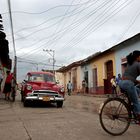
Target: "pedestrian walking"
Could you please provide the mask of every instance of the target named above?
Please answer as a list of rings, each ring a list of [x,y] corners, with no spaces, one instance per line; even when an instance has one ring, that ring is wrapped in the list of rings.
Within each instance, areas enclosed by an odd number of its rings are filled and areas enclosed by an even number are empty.
[[[67,84],[67,89],[69,97],[70,96],[72,91],[72,84],[70,80]]]
[[[112,86],[112,93],[113,97],[115,95],[117,95],[116,87],[117,87],[116,81],[116,77],[114,76],[113,76],[110,81]]]
[[[11,87],[12,77],[13,77],[9,70],[5,73],[7,73],[7,75],[4,87],[4,91],[3,91],[5,94],[5,100],[10,100]]]

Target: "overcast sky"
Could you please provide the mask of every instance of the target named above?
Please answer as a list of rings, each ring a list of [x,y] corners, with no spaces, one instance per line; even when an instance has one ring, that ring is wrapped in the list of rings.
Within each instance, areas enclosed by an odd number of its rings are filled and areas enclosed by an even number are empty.
[[[111,47],[140,32],[140,0],[11,0],[11,6],[13,22],[14,35],[15,41],[16,55],[18,59],[18,78],[22,79],[26,72],[32,70],[37,70],[52,68],[52,52],[48,53],[42,50],[44,49],[53,50],[55,51],[54,56],[56,61],[55,64],[55,69],[61,68],[60,67],[85,58],[99,51],[103,51]],[[7,36],[9,42],[10,56],[13,60],[14,55],[13,50],[10,23],[8,9],[8,0],[0,0],[0,14],[2,14],[3,20],[4,30]]]

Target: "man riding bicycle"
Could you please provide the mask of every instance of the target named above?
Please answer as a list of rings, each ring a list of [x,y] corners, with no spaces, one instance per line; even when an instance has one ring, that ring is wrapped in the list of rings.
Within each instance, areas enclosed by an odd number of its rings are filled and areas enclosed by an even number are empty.
[[[136,85],[139,84],[140,84],[140,80],[137,80],[137,78],[140,74],[140,52],[139,50],[135,50],[126,57],[127,59],[127,66],[124,73],[122,77],[122,79],[119,83],[120,88],[125,91],[128,95],[132,103],[133,103],[134,111],[137,116],[139,120],[140,123],[140,104],[138,94],[139,94],[138,91],[140,90],[138,90]]]

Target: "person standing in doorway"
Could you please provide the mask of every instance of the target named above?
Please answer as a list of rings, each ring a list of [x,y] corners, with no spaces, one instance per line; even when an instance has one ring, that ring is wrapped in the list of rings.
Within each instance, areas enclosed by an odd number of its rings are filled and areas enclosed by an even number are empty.
[[[67,84],[67,89],[69,97],[70,96],[72,91],[72,84],[70,80]]]
[[[83,80],[82,83],[82,91],[85,95],[87,86],[86,80]]]
[[[116,89],[117,85],[116,82],[116,78],[117,77],[113,76],[110,81],[112,86],[112,95],[116,95],[117,93]]]

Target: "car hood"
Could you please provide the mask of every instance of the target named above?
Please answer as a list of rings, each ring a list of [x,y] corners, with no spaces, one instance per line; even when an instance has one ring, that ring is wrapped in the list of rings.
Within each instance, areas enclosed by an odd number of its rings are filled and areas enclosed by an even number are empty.
[[[44,82],[46,83],[42,82],[33,82],[29,84],[32,85],[32,89],[35,90],[50,90],[59,91],[57,90],[61,87],[56,84],[57,83],[51,82]]]

